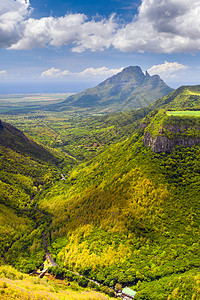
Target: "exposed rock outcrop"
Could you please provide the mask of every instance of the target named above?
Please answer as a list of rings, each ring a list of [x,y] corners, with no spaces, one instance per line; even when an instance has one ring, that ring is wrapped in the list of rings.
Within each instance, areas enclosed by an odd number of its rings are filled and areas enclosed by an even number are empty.
[[[183,137],[177,138],[170,138],[166,136],[159,135],[155,137],[152,137],[150,133],[147,132],[144,134],[143,143],[145,146],[149,146],[151,147],[153,152],[157,153],[158,152],[169,152],[173,151],[176,146],[178,146],[191,147],[200,143],[200,138],[188,137],[190,138],[181,138]]]

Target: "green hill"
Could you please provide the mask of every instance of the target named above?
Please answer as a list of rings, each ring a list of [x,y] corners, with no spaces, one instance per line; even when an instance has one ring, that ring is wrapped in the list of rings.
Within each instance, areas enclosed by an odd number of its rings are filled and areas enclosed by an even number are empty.
[[[6,148],[11,149],[14,151],[23,155],[27,155],[37,160],[43,161],[47,161],[55,163],[57,161],[56,160],[53,154],[42,146],[30,139],[21,131],[9,124],[1,121],[0,126],[0,146],[2,146]]]
[[[40,145],[26,137],[22,132],[9,124],[1,121],[0,136],[0,209],[1,259],[18,267],[25,271],[28,271],[35,268],[35,265],[39,265],[43,263],[44,250],[42,244],[37,242],[41,237],[42,229],[37,226],[42,221],[42,217],[34,208],[34,201],[43,188],[47,188],[52,182],[60,178],[55,165],[59,162],[59,158],[54,156],[53,154]],[[9,260],[5,259],[9,252]]]
[[[179,88],[175,90],[168,95],[156,101],[151,105],[150,106],[152,109],[163,108],[167,110],[191,110],[195,109],[196,110],[200,110],[200,86],[198,85],[196,86],[182,86]]]

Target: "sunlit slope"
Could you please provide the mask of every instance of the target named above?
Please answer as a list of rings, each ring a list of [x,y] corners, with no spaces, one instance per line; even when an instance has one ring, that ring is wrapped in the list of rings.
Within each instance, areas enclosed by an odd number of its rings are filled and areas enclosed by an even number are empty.
[[[23,132],[19,130],[15,127],[5,122],[0,122],[0,145],[6,148],[11,149],[14,151],[23,155],[30,156],[34,159],[51,163],[55,163],[56,162],[56,158],[47,150],[43,147],[27,137]]]
[[[197,86],[182,86],[179,88],[175,90],[168,95],[164,97],[159,99],[149,106],[149,108],[154,109],[163,108],[167,110],[184,110],[191,109],[200,110],[200,85],[195,85]]]
[[[111,146],[107,151],[101,154],[89,163],[82,165],[71,173],[66,182],[52,188],[40,202],[39,207],[52,215],[51,237],[52,241],[51,248],[60,264],[83,273],[109,285],[118,282],[125,284],[135,284],[140,280],[153,280],[198,267],[199,263],[199,221],[198,214],[200,209],[199,196],[199,155],[200,147],[186,148],[179,148],[170,154],[154,154],[150,148],[143,146],[142,137],[137,135],[121,143]]]
[[[41,279],[23,274],[17,271],[13,267],[0,267],[0,299],[10,300],[14,299],[31,300],[61,300],[104,300],[113,299],[115,298],[110,298],[104,294],[99,293],[88,289],[87,290],[80,287],[74,282],[71,287],[67,281],[63,282],[56,280]]]

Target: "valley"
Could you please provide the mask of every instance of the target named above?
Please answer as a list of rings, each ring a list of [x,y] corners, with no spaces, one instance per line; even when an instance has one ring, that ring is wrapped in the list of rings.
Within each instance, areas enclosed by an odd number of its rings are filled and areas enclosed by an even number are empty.
[[[14,288],[16,295],[33,293],[31,297],[41,297],[40,291],[43,291],[43,299],[107,299],[115,296],[116,286],[128,286],[137,292],[134,299],[167,300],[176,299],[200,299],[199,272],[200,258],[199,230],[200,194],[200,141],[199,109],[200,105],[200,86],[188,87],[178,89],[144,107],[132,110],[107,114],[94,111],[77,112],[72,109],[56,111],[50,110],[22,111],[15,114],[5,113],[0,115],[2,121],[0,130],[1,188],[0,227],[2,239],[1,250],[1,279],[0,294],[10,296]],[[62,280],[58,288],[58,281],[32,278],[24,274],[44,269],[45,250],[60,267],[53,266],[47,271],[58,280]],[[155,148],[155,140],[163,139],[164,146]],[[188,144],[188,140],[197,142]],[[165,148],[169,143],[172,147]],[[39,286],[36,290],[32,285]]]

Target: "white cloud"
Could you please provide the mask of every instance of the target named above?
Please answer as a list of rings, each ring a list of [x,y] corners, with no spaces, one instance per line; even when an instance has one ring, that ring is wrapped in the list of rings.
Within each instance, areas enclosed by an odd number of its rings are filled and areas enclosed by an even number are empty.
[[[41,77],[46,77],[53,78],[62,77],[67,75],[71,73],[67,70],[62,71],[59,69],[57,69],[53,67],[52,68],[41,73]]]
[[[63,17],[57,18],[50,17],[46,18],[42,18],[39,20],[33,19],[31,18],[24,22],[24,26],[23,37],[16,43],[11,46],[10,49],[20,50],[23,49],[29,50],[35,47],[39,47],[43,48],[49,44],[53,46],[60,47],[66,44],[72,43],[76,42],[79,36],[78,31],[84,21],[86,17],[82,14],[70,14]]]
[[[41,77],[52,77],[50,78],[54,77],[57,77],[60,72],[60,69],[57,69],[53,67],[52,68],[41,73]]]
[[[50,69],[43,72],[42,73],[40,77],[45,78],[55,78],[67,76],[80,77],[84,78],[82,77],[88,78],[88,77],[92,78],[97,77],[104,78],[110,76],[111,76],[120,72],[123,70],[123,67],[118,69],[110,69],[104,66],[104,67],[99,68],[95,68],[91,67],[92,68],[87,68],[84,70],[80,72],[71,72],[68,70],[61,71],[60,69],[57,69],[53,67]]]
[[[193,1],[187,0],[143,0],[139,9],[139,13],[130,24],[125,25],[124,27],[118,30],[113,43],[114,47],[122,51],[145,51],[159,53],[190,52],[200,50],[200,0],[194,0]]]
[[[25,18],[28,17],[32,10],[31,11],[29,0],[9,0],[3,1],[5,0],[0,0],[0,47],[2,48],[6,48],[16,43],[21,38],[23,34],[24,22]]]
[[[85,15],[80,13],[74,14],[67,14],[62,17],[47,17],[39,19],[34,19],[30,17],[31,9],[29,0],[0,0],[0,47],[5,47],[16,50],[29,49],[36,47],[45,47],[49,46],[60,47],[67,45],[71,47],[73,52],[82,52],[88,49],[92,51],[98,51],[114,47],[119,50],[126,52],[131,51],[163,53],[186,52],[194,52],[200,50],[200,0],[142,0],[138,13],[129,24],[120,25],[123,23],[113,15],[109,19],[97,17],[90,20]]]
[[[167,78],[172,78],[176,76],[176,72],[180,71],[181,70],[185,70],[189,68],[188,66],[181,64],[177,62],[168,62],[166,60],[164,64],[156,65],[153,66],[147,71],[151,74],[149,75],[159,74],[159,75]]]
[[[100,77],[111,76],[120,72],[123,70],[123,67],[118,69],[110,69],[104,66],[105,67],[97,68],[88,68],[79,73],[75,73],[79,76],[84,77]]]
[[[0,70],[0,77],[7,75],[7,71],[5,70]]]
[[[24,26],[23,35],[21,39],[20,39],[9,48],[11,49],[20,50],[24,49],[29,50],[35,47],[44,47],[48,45],[59,47],[70,44],[75,45],[72,50],[74,52],[82,52],[86,49],[90,49],[92,51],[103,50],[104,48],[108,48],[112,45],[113,37],[114,32],[117,25],[114,21],[114,16],[112,16],[108,19],[103,19],[99,21],[92,20],[87,22],[87,17],[83,14],[68,14],[63,17],[55,18],[51,17],[45,18],[38,20],[30,18],[24,22]]]

